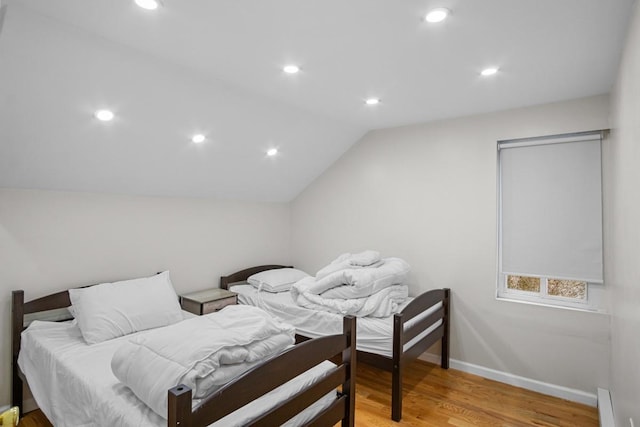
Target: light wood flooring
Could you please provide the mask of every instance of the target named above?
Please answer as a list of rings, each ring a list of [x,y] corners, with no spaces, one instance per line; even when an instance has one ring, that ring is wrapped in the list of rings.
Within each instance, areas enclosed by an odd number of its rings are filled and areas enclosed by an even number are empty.
[[[362,364],[358,365],[357,376],[356,425],[364,427],[389,426],[526,426],[577,426],[581,427],[598,426],[597,409],[591,407],[555,398],[493,381],[452,369],[444,370],[435,365],[417,360],[406,369],[403,418],[400,423],[390,421],[390,374]],[[26,414],[19,427],[51,427],[49,423],[39,410]]]

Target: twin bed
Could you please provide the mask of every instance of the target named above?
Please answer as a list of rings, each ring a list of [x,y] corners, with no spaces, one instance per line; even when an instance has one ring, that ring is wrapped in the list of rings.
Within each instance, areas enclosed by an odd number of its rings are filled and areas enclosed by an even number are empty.
[[[386,318],[358,317],[357,326],[357,360],[374,366],[392,373],[392,420],[399,421],[402,417],[402,379],[405,366],[437,342],[441,341],[441,367],[445,369],[449,368],[450,290],[445,288],[430,290],[402,304],[398,313]],[[256,306],[295,327],[299,342],[339,332],[342,319],[340,315],[323,311],[311,310],[297,305],[291,297],[290,292],[273,293],[261,291],[246,283],[248,278],[253,275],[264,271],[291,267],[279,265],[265,265],[248,268],[220,278],[220,287],[237,293],[239,303]]]
[[[178,385],[166,391],[167,414],[161,416],[154,412],[113,375],[110,364],[113,356],[124,343],[145,331],[119,337],[88,345],[75,322],[69,320],[70,292],[64,291],[25,303],[23,290],[12,293],[12,405],[22,407],[23,381],[27,380],[38,404],[56,426],[97,425],[142,426],[179,426],[282,425],[288,422],[294,425],[331,426],[340,421],[343,426],[353,426],[355,406],[355,318],[344,317],[340,333],[301,343],[265,360],[207,396],[194,401],[190,387]],[[22,334],[35,317],[56,321],[36,322]]]

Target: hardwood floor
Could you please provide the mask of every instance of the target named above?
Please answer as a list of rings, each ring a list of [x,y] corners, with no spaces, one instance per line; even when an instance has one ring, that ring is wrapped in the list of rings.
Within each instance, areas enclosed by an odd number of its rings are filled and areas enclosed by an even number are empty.
[[[451,369],[445,370],[426,362],[416,361],[406,369],[403,420],[398,423],[390,421],[390,374],[362,364],[358,366],[358,374],[356,409],[356,425],[364,427],[389,426],[423,426],[427,427],[452,426],[577,426],[581,427],[598,426],[597,409],[540,394]],[[51,427],[49,423],[39,410],[26,415],[20,423],[20,427]]]
[[[19,423],[19,427],[49,427],[52,425],[45,416],[40,410],[36,410],[26,414],[20,419]]]
[[[403,417],[400,423],[390,422],[390,386],[391,374],[362,364],[358,366],[358,378],[356,408],[356,425],[361,426],[532,426],[578,426],[583,427],[598,426],[598,416],[595,408],[544,395],[452,369],[444,370],[435,365],[418,360],[410,364],[405,371]]]

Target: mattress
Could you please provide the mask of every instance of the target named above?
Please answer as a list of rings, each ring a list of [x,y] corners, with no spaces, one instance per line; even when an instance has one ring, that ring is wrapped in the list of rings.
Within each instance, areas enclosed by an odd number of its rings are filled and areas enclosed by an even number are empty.
[[[110,367],[112,356],[123,341],[129,339],[131,335],[91,345],[86,344],[75,321],[63,322],[52,322],[34,321],[23,333],[18,363],[25,375],[34,398],[46,416],[56,427],[107,426],[166,426],[167,421],[154,412],[135,396],[131,390],[119,381],[113,374]],[[335,365],[326,361],[213,424],[211,426],[241,426],[318,379]],[[289,422],[293,425],[304,423],[330,404],[335,397],[335,392],[326,395]],[[194,399],[194,406],[200,403]]]
[[[325,335],[338,334],[342,332],[343,317],[338,314],[322,311],[311,310],[297,305],[293,300],[289,292],[272,293],[258,290],[245,282],[239,282],[229,285],[229,290],[237,293],[239,303],[251,305],[261,308],[281,320],[294,326],[299,334],[313,339]],[[357,318],[357,349],[363,351],[392,358],[393,328],[393,316],[383,318],[361,317]],[[439,320],[404,346],[405,351],[440,325],[443,321]],[[442,303],[438,303],[419,315],[405,323],[405,329],[438,309]],[[410,298],[398,307],[401,312],[414,298]]]

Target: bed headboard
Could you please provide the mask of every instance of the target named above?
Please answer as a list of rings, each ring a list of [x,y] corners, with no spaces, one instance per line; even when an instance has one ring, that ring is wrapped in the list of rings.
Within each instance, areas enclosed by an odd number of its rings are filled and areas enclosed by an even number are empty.
[[[25,302],[24,294],[24,290],[14,290],[12,293],[12,307],[11,320],[12,324],[11,335],[12,367],[12,387],[11,402],[12,406],[18,406],[22,410],[23,385],[21,373],[17,362],[21,344],[21,334],[26,327],[34,320],[60,321],[71,320],[73,317],[67,308],[71,306],[69,291],[65,290],[36,299]],[[77,288],[83,288],[96,285],[95,283],[90,285],[80,286]]]
[[[246,281],[248,277],[252,275],[263,271],[275,269],[286,268],[292,268],[292,266],[276,265],[263,265],[245,269],[234,273],[228,276],[221,276],[220,281],[220,288],[224,289],[228,289],[229,284],[232,283]]]
[[[21,334],[25,327],[25,318],[29,319],[27,315],[44,312],[50,312],[52,315],[51,320],[65,320],[56,312],[71,305],[69,294],[67,290],[30,301],[24,302],[24,290],[12,291],[12,342],[11,346],[12,350],[12,393],[11,397],[13,406],[18,406],[22,411],[22,383],[17,362],[21,343]],[[67,314],[66,320],[73,317],[65,310]]]

